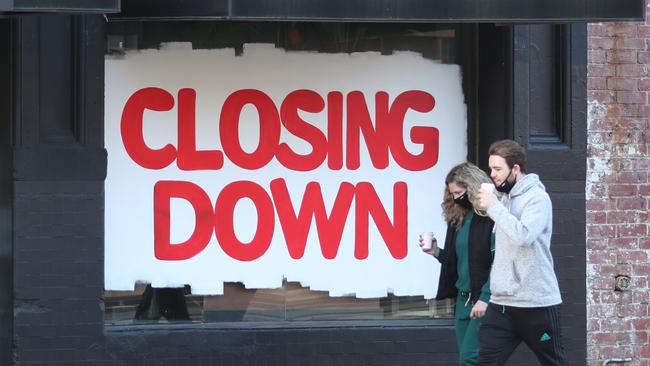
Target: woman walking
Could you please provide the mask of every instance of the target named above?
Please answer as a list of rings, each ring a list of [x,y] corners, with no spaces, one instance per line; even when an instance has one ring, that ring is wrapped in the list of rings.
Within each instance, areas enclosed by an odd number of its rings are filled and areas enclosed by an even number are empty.
[[[477,194],[482,183],[492,183],[486,173],[472,163],[463,163],[452,168],[445,180],[444,198],[442,204],[443,216],[448,226],[446,234],[444,249],[438,247],[436,238],[432,238],[432,243],[427,243],[428,237],[421,235],[420,244],[425,252],[434,256],[441,264],[439,283],[436,299],[455,298],[455,330],[461,365],[476,365],[479,351],[478,333],[482,317],[485,313],[490,296],[489,285],[489,276],[494,252],[493,228],[494,222],[483,212],[479,211]]]

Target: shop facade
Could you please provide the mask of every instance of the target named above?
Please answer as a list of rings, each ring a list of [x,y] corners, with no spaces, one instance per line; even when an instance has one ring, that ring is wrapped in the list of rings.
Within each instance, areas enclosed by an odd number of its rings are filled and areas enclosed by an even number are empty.
[[[220,289],[203,289],[204,296],[196,296],[200,274],[173,284],[186,302],[190,322],[134,317],[147,291],[142,285],[132,295],[113,283],[143,279],[153,284],[174,280],[153,267],[149,278],[139,272],[123,278],[129,259],[148,269],[145,259],[128,251],[139,243],[110,237],[129,221],[148,218],[129,215],[129,202],[138,202],[139,193],[121,203],[120,195],[145,183],[131,173],[114,170],[121,145],[112,140],[131,98],[145,89],[181,104],[183,84],[197,93],[194,105],[198,122],[204,109],[216,114],[227,107],[228,95],[239,90],[260,90],[270,97],[280,114],[292,91],[313,90],[328,107],[339,97],[353,107],[355,88],[373,97],[372,80],[385,80],[390,86],[408,82],[409,72],[390,77],[381,67],[384,61],[397,59],[399,69],[414,69],[424,59],[423,71],[437,72],[452,64],[460,77],[456,81],[466,116],[462,121],[461,153],[443,148],[446,136],[441,128],[440,155],[433,165],[468,159],[486,168],[488,144],[501,138],[514,138],[529,148],[530,170],[541,175],[554,202],[553,254],[563,299],[563,333],[571,364],[583,364],[587,358],[586,337],[585,179],[587,155],[587,21],[643,18],[643,4],[631,1],[610,10],[606,5],[579,8],[570,2],[553,2],[542,9],[505,2],[481,9],[452,2],[439,7],[415,1],[408,6],[372,3],[356,8],[330,2],[315,3],[189,2],[180,8],[173,3],[122,2],[122,13],[111,15],[8,15],[0,20],[2,53],[2,163],[2,261],[0,354],[4,363],[31,364],[266,364],[385,365],[456,364],[452,321],[442,306],[431,310],[425,296],[414,290],[351,298],[323,295],[340,289],[341,294],[371,289],[372,280],[363,280],[351,288],[342,283],[322,285],[323,291],[313,291],[299,283],[317,280],[299,275],[280,283],[279,290],[258,291],[250,296],[264,306],[253,309],[248,291],[265,275],[247,277],[241,272],[217,282],[233,283]],[[204,70],[195,64],[184,70],[176,68],[139,80],[158,60],[188,62],[196,53],[231,66],[213,72],[235,75],[223,97],[200,99],[220,87],[197,87]],[[291,70],[272,69],[265,74],[279,79],[265,82],[261,75],[238,64],[258,65],[277,56],[279,65],[294,64]],[[365,61],[379,71],[359,80],[354,55],[369,56]],[[386,89],[387,98],[394,103],[400,94],[429,81],[423,76],[407,89]],[[328,80],[354,80],[358,84],[322,91],[318,87]],[[333,67],[324,79],[306,66],[320,60]],[[437,192],[441,190],[433,179],[429,183],[416,179],[408,186]],[[527,364],[532,355],[522,348],[515,355],[512,364]],[[368,118],[379,116],[380,98],[366,104]],[[228,171],[228,183],[257,180],[246,175]],[[445,93],[430,91],[442,108]],[[128,235],[139,236],[138,226],[124,230]],[[172,111],[171,122],[180,123],[180,112]],[[150,288],[150,295],[160,300],[165,295]],[[120,68],[139,57],[132,70]],[[240,164],[250,163],[242,147]],[[309,178],[322,184],[326,173]],[[155,113],[173,110],[171,106],[157,108]],[[365,178],[379,187],[380,178]],[[245,57],[255,54],[258,63]],[[123,213],[106,215],[114,209]]]

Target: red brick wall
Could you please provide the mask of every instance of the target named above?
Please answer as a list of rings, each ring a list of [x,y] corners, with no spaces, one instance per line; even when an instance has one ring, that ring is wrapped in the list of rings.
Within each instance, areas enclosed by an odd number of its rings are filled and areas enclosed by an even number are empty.
[[[586,195],[587,203],[587,360],[589,365],[600,365],[609,358],[632,358],[626,365],[650,366],[650,285],[650,227],[649,223],[650,195],[650,88],[650,23],[626,23],[598,23],[589,25],[588,60],[588,158]],[[631,289],[620,292],[614,290],[616,275],[627,275],[631,277]]]

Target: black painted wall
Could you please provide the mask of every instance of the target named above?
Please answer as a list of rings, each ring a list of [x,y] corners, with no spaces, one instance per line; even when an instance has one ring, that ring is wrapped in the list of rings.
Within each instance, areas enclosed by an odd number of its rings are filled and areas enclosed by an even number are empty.
[[[479,52],[483,62],[480,63],[479,112],[478,142],[480,151],[486,152],[491,142],[506,137],[515,139],[528,148],[528,172],[539,174],[553,202],[553,234],[551,247],[563,301],[561,311],[564,343],[571,365],[583,365],[586,361],[586,292],[585,285],[586,265],[585,236],[586,218],[585,197],[587,120],[586,115],[586,95],[587,33],[585,24],[567,25],[519,25],[512,27],[481,25]],[[520,346],[514,358],[522,363],[535,357],[527,348]],[[483,155],[479,160],[480,165],[487,170],[487,156]]]
[[[11,202],[12,196],[11,171],[12,173],[11,156],[11,112],[10,105],[11,101],[10,66],[10,22],[5,19],[0,19],[0,365],[9,364],[11,360],[12,324],[12,299],[12,279],[12,262],[11,218],[12,208]]]
[[[70,364],[75,360],[94,360],[103,357],[103,314],[102,305],[103,277],[103,182],[106,170],[106,156],[102,139],[103,101],[103,17],[35,16],[11,18],[12,44],[12,69],[13,165],[14,322],[13,337],[16,364]]]
[[[2,21],[11,28],[11,66],[2,70],[12,77],[10,113],[13,129],[14,150],[1,149],[3,161],[13,154],[13,192],[0,200],[13,201],[12,235],[14,268],[13,337],[17,365],[59,364],[160,365],[457,365],[457,354],[451,322],[400,325],[349,323],[288,324],[286,328],[226,328],[217,324],[105,327],[103,323],[103,183],[106,171],[106,156],[103,144],[104,19],[100,16],[79,16],[35,17],[31,16]],[[478,90],[471,97],[480,108],[469,126],[478,126],[471,139],[478,144],[478,161],[484,161],[488,143],[498,138],[515,136],[531,150],[531,171],[539,173],[551,192],[555,205],[556,236],[553,250],[565,302],[563,322],[571,364],[585,364],[584,204],[585,86],[586,33],[583,26],[572,26],[557,39],[570,40],[563,53],[554,51],[547,58],[531,51],[528,44],[540,42],[556,29],[480,25],[475,36],[479,58],[468,63],[476,73],[472,77]],[[567,103],[556,124],[530,117],[530,99],[555,107]],[[569,92],[532,95],[530,86],[551,73],[559,78],[553,89],[562,84]],[[562,132],[559,142],[541,143],[540,132],[553,132],[553,127]],[[521,349],[509,365],[531,365],[530,353]],[[535,62],[544,59],[548,67],[536,69]],[[0,177],[6,177],[11,170],[3,168]],[[0,135],[6,141],[6,122]],[[547,74],[530,72],[544,69]]]
[[[514,137],[528,148],[529,170],[539,174],[553,202],[553,235],[551,247],[563,301],[562,313],[564,344],[572,364],[584,364],[586,359],[586,291],[585,287],[586,265],[585,235],[586,221],[585,195],[587,128],[586,110],[587,106],[586,79],[587,50],[586,39],[587,34],[586,25],[571,25],[552,28],[541,26],[519,26],[515,28],[514,69]],[[549,94],[545,89],[556,90]]]

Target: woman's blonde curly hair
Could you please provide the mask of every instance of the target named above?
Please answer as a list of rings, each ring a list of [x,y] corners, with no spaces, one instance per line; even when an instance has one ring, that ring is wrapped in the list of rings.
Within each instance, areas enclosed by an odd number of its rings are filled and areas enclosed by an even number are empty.
[[[454,225],[458,229],[461,225],[469,210],[456,204],[453,196],[449,190],[448,185],[452,182],[461,187],[467,190],[469,200],[474,208],[474,211],[481,216],[485,216],[486,212],[476,209],[479,207],[477,194],[482,183],[492,183],[492,181],[485,172],[475,165],[471,163],[466,162],[453,167],[446,176],[443,197],[443,202],[441,205],[443,213],[443,217],[448,224]]]

